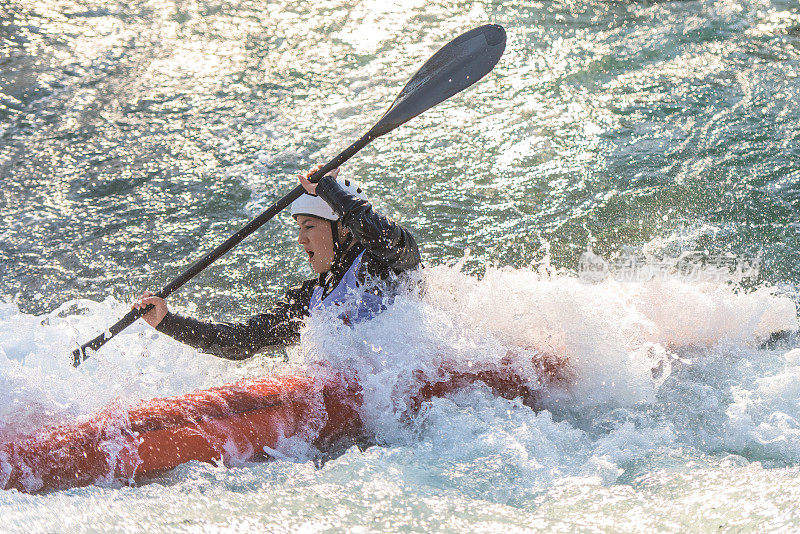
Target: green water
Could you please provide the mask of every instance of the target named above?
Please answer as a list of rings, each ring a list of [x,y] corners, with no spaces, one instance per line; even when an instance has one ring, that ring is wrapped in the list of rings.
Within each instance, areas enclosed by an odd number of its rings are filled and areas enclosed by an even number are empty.
[[[158,288],[292,187],[294,174],[331,158],[376,122],[402,85],[432,52],[462,30],[490,20],[507,26],[509,40],[505,56],[491,77],[363,150],[342,172],[363,182],[378,206],[414,230],[428,263],[453,262],[470,249],[469,269],[479,271],[485,262],[518,266],[540,259],[546,242],[555,265],[572,269],[591,238],[603,255],[679,236],[690,249],[764,255],[763,281],[797,281],[798,221],[798,14],[791,2],[738,2],[364,3],[315,2],[310,4],[17,2],[3,9],[0,154],[2,231],[0,291],[31,311],[46,311],[71,298],[131,297],[144,287]],[[303,270],[290,221],[284,217],[266,226],[174,298],[206,303],[213,310],[254,312]]]

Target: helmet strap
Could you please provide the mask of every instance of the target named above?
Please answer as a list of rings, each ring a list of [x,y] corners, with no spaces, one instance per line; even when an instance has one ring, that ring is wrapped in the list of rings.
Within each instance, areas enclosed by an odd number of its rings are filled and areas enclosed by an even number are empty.
[[[333,249],[335,254],[338,253],[340,246],[339,234],[338,225],[338,221],[329,221],[330,223],[332,235],[333,243]]]

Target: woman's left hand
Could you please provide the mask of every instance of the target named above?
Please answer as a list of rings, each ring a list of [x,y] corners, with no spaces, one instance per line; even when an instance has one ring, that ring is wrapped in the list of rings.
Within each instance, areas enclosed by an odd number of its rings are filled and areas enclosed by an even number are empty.
[[[298,176],[300,182],[308,194],[316,195],[316,191],[317,183],[311,183],[308,178],[324,166],[323,165],[319,165],[308,172],[304,175],[300,174]],[[339,168],[336,168],[326,174],[325,176],[332,176],[335,180],[339,173]]]

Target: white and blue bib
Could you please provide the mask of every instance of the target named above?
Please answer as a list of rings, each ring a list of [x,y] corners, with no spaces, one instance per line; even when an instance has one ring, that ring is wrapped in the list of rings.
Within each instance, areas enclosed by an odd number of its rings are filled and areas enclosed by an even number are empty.
[[[321,309],[331,309],[335,307],[342,307],[340,317],[346,323],[351,324],[370,319],[383,310],[384,295],[377,295],[369,291],[365,291],[364,285],[358,279],[358,273],[362,263],[364,251],[357,257],[335,287],[327,296],[323,297],[323,288],[319,285],[315,287],[310,300],[310,311]]]

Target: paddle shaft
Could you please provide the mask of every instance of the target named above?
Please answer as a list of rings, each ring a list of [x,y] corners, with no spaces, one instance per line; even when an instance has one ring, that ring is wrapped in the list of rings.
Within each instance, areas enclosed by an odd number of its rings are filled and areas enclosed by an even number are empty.
[[[305,192],[303,186],[299,185],[290,192],[230,237],[223,243],[197,261],[155,295],[161,298],[166,298],[190,280],[288,206]],[[73,351],[73,366],[77,367],[84,360],[88,357],[86,349],[97,350],[107,342],[152,309],[152,304],[142,308],[133,309],[105,332]],[[316,172],[308,179],[312,182],[317,182],[329,172],[344,163],[364,147],[376,137],[372,130],[365,135]]]

